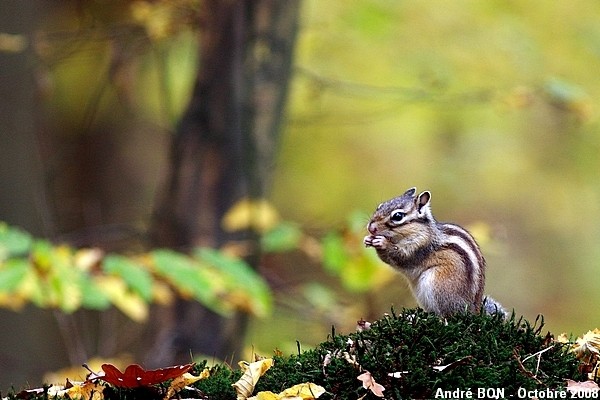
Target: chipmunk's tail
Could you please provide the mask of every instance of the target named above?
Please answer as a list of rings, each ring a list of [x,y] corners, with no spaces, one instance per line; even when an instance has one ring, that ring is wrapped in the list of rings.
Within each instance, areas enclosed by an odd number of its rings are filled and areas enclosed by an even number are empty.
[[[504,315],[504,318],[508,318],[509,314],[508,313],[502,306],[502,305],[495,300],[489,296],[485,296],[482,305],[483,311],[489,314],[494,314],[499,313]]]

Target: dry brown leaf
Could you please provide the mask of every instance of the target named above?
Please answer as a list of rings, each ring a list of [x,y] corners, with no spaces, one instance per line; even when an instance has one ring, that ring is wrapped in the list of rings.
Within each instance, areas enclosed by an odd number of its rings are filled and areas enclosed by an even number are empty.
[[[73,384],[73,386],[63,391],[71,400],[103,400],[104,398],[103,394],[104,386],[97,382],[85,381],[85,382]]]
[[[594,329],[593,331],[589,331],[581,337],[577,338],[575,344],[571,350],[579,359],[587,363],[591,362],[595,358],[600,354],[600,329]]]
[[[370,372],[367,371],[357,377],[357,379],[361,381],[363,385],[363,388],[370,390],[373,394],[379,397],[384,397],[383,392],[385,389],[383,386],[375,381]]]
[[[250,397],[258,380],[273,364],[273,359],[269,358],[258,361],[252,363],[248,363],[243,361],[239,362],[239,366],[245,372],[237,382],[232,385],[235,389],[237,393],[237,400],[245,400]]]

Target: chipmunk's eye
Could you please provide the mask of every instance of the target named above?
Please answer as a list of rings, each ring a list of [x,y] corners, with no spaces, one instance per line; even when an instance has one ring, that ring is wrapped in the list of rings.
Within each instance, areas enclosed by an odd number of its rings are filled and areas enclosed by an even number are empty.
[[[390,220],[394,222],[399,222],[407,215],[403,212],[398,210],[394,210],[390,215]]]

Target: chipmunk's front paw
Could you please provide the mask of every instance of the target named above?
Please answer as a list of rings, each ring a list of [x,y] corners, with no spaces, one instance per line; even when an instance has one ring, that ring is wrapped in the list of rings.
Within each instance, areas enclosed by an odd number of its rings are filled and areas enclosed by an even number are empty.
[[[376,235],[369,235],[364,238],[363,243],[364,241],[365,246],[369,247],[373,247],[377,249],[379,248],[380,249],[385,247],[385,243],[386,239],[384,236]]]

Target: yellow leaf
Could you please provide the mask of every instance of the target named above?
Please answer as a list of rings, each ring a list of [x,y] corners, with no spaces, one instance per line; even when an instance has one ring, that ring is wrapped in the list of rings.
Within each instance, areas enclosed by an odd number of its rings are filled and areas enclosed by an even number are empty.
[[[46,307],[46,300],[43,295],[42,284],[40,279],[35,270],[31,269],[26,272],[26,274],[24,278],[19,286],[17,293],[21,296],[26,299],[30,299],[34,304],[40,307]]]
[[[157,2],[135,1],[131,5],[131,15],[135,21],[144,27],[149,37],[154,40],[158,40],[163,39],[169,36],[173,29],[174,17],[173,13],[174,9],[169,2]]]
[[[237,393],[237,400],[246,400],[252,393],[256,384],[261,376],[273,365],[273,359],[269,358],[250,363],[243,361],[239,362],[240,367],[244,373],[238,381],[232,385],[235,389]]]
[[[112,276],[98,276],[95,279],[98,286],[109,298],[114,305],[125,314],[134,321],[141,322],[147,319],[148,315],[148,306],[141,297],[134,293],[128,291],[126,283],[120,278]]]
[[[169,387],[165,396],[164,395],[164,400],[167,400],[171,398],[177,393],[187,386],[190,385],[199,380],[207,378],[211,375],[208,368],[205,368],[199,376],[195,376],[187,372],[173,379]]]
[[[152,297],[154,302],[159,305],[167,305],[172,304],[174,299],[174,295],[171,289],[166,283],[158,281],[154,281],[152,288]]]
[[[562,333],[554,340],[557,342],[563,344],[569,344],[570,342],[568,337],[566,333]]]
[[[259,392],[256,396],[252,396],[246,400],[280,400],[280,397],[276,394],[272,392],[268,391],[262,391],[264,392]]]
[[[308,383],[299,384],[285,390],[278,395],[280,400],[289,400],[294,399],[311,400],[316,399],[327,391],[322,387],[313,383],[308,382]]]
[[[28,41],[26,36],[18,34],[13,34],[1,32],[0,35],[0,52],[14,53],[18,53],[22,52],[26,49],[28,45]]]
[[[84,271],[89,271],[101,261],[104,256],[104,252],[98,248],[85,248],[77,251],[74,256],[74,265],[78,268]]]
[[[37,394],[45,393],[47,398],[63,398],[67,397],[72,400],[104,400],[103,392],[104,386],[95,382],[88,381],[82,382],[77,382],[73,383],[67,380],[67,386],[53,385],[46,389],[35,389],[27,390],[26,393]]]
[[[231,232],[250,229],[261,233],[273,228],[279,221],[279,215],[275,208],[270,203],[265,200],[253,200],[244,198],[231,207],[224,216],[222,221],[222,225],[224,229]]]
[[[104,386],[96,382],[86,381],[80,384],[74,384],[71,388],[64,390],[64,394],[65,394],[72,400],[100,400],[104,399],[103,392]]]
[[[9,309],[12,311],[18,311],[23,308],[26,302],[26,298],[22,296],[11,293],[4,293],[0,292],[0,307]]]

